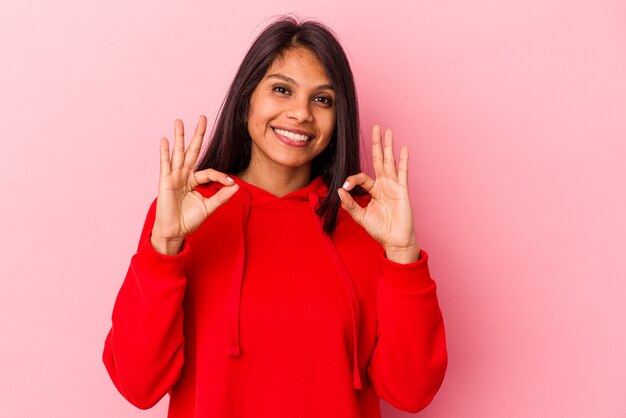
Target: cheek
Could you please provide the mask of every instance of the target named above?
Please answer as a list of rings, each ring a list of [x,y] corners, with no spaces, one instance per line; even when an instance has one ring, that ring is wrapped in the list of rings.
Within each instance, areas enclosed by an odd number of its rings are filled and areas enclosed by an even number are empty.
[[[328,117],[327,125],[328,127],[328,135],[332,135],[336,127],[336,114],[334,113]]]
[[[335,120],[334,118],[330,118],[325,126],[325,139],[323,147],[325,148],[329,145],[331,141],[336,128],[335,124]]]
[[[249,127],[253,127],[260,128],[269,122],[274,117],[276,112],[275,105],[270,101],[264,100],[266,101],[256,102],[257,103],[251,102],[250,108],[248,112]]]
[[[327,135],[332,135],[335,128],[336,122],[336,112],[334,111],[331,112],[326,109],[316,115],[318,126],[321,130],[323,132]]]
[[[255,107],[252,101],[248,112],[247,119],[247,127],[250,134],[254,137],[253,133],[257,132],[262,129],[263,123],[263,113],[256,105]]]

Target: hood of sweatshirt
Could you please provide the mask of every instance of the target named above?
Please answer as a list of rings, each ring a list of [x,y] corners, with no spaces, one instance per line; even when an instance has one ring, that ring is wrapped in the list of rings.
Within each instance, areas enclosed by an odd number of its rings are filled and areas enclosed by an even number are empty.
[[[320,241],[337,272],[346,295],[346,302],[350,305],[352,316],[352,336],[351,340],[353,357],[353,389],[362,389],[362,384],[358,360],[358,350],[360,314],[360,307],[354,283],[340,256],[335,247],[331,238],[323,229],[323,220],[316,213],[316,208],[327,195],[329,191],[327,186],[321,177],[317,177],[307,185],[280,198],[284,200],[298,200],[308,202],[310,215],[315,222]],[[246,256],[245,252],[246,228],[252,200],[256,203],[279,199],[275,196],[256,186],[250,184],[231,174],[231,176],[240,187],[234,199],[240,205],[241,217],[240,229],[237,231],[238,239],[236,262],[233,268],[229,294],[227,302],[227,321],[229,345],[227,351],[229,356],[239,356],[241,352],[240,337],[240,313]],[[210,183],[207,187],[217,189],[223,187],[220,183]]]

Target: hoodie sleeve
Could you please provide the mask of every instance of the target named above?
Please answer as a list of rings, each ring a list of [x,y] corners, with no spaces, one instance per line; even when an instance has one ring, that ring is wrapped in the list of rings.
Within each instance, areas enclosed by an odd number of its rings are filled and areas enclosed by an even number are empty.
[[[142,409],[147,409],[155,405],[171,388],[178,381],[183,363],[183,317],[182,302],[186,285],[183,266],[185,257],[188,252],[187,244],[183,244],[182,252],[174,256],[163,255],[154,250],[150,242],[150,235],[156,214],[156,199],[150,207],[143,229],[137,252],[132,258],[125,279],[117,296],[112,313],[112,326],[105,340],[103,360],[110,377],[118,390],[129,402]]]
[[[397,408],[404,411],[415,413],[427,406],[431,401],[441,385],[447,365],[447,353],[443,321],[436,294],[436,285],[430,276],[427,263],[428,255],[422,250],[418,261],[407,264],[399,264],[383,258],[383,274],[378,286],[377,309],[378,319],[377,342],[368,367],[369,378],[378,396]]]

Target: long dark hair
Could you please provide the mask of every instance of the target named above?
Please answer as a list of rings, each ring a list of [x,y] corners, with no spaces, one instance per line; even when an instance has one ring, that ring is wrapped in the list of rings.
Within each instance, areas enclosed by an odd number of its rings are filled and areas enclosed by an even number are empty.
[[[299,22],[291,16],[283,16],[271,23],[256,39],[248,51],[241,64],[222,104],[219,115],[212,133],[211,140],[198,165],[197,170],[210,168],[229,173],[237,173],[248,167],[251,155],[251,141],[246,122],[251,95],[273,62],[286,48],[303,47],[315,54],[325,69],[336,93],[336,123],[332,138],[326,149],[312,161],[311,179],[321,175],[329,189],[329,193],[316,209],[316,213],[324,220],[324,230],[329,234],[335,229],[340,201],[336,190],[341,187],[347,176],[360,172],[358,102],[352,72],[347,58],[340,44],[329,28],[319,22],[307,20]]]

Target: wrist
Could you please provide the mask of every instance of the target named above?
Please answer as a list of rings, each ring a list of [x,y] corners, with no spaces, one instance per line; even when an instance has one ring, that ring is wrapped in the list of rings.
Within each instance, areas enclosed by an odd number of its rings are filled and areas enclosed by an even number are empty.
[[[407,264],[415,262],[419,260],[420,250],[419,246],[416,244],[406,247],[385,247],[384,249],[386,258],[389,260],[399,264]]]
[[[178,254],[182,247],[184,238],[165,238],[153,235],[150,236],[150,242],[154,250],[161,254],[166,255],[172,256]]]

